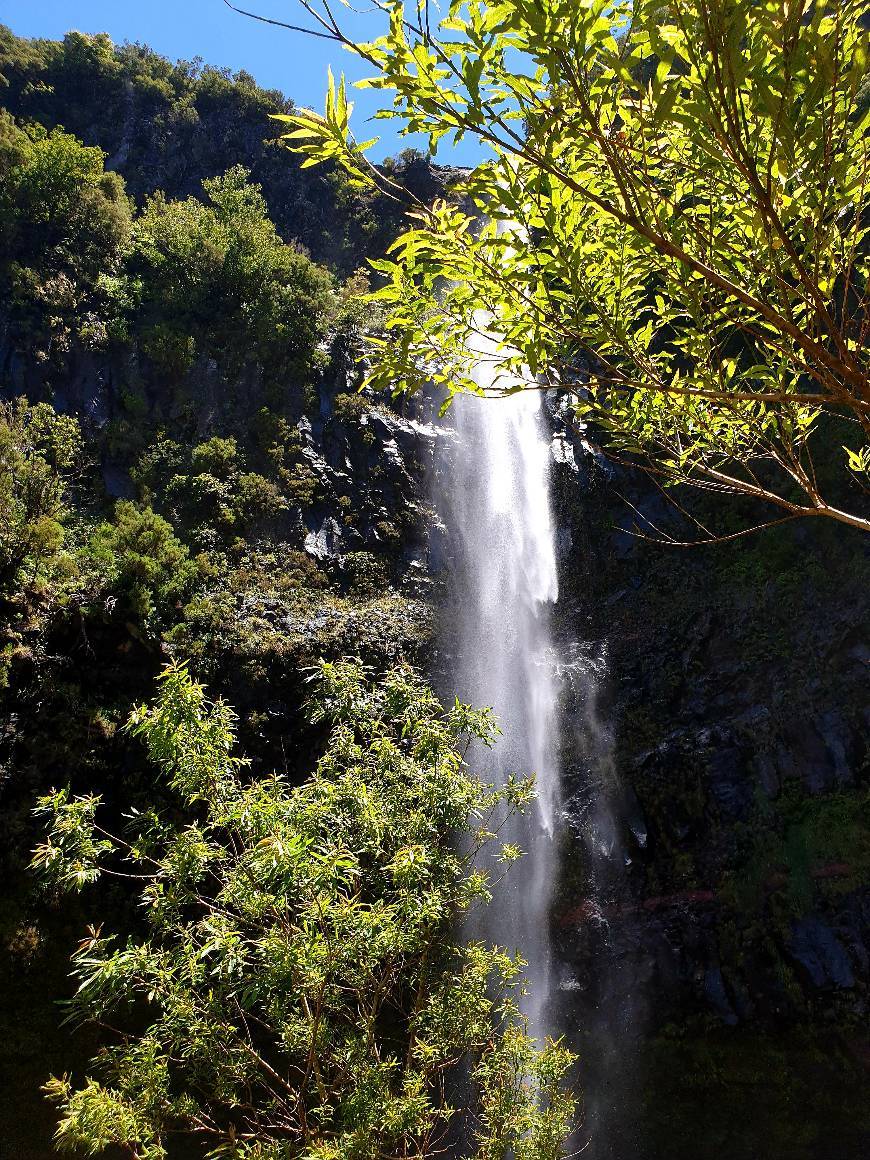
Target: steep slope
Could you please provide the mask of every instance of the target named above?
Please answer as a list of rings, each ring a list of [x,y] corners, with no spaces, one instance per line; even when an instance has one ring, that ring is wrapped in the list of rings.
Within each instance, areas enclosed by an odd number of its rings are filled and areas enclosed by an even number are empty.
[[[285,98],[199,64],[173,65],[144,49],[71,34],[62,43],[25,41],[0,33],[5,119],[0,126],[0,277],[0,394],[48,404],[79,422],[83,449],[62,469],[57,444],[65,432],[47,410],[5,411],[0,441],[2,464],[63,477],[60,508],[28,543],[24,562],[0,577],[0,824],[5,892],[0,909],[0,1140],[20,1160],[49,1160],[52,1120],[37,1085],[91,1051],[93,1038],[59,1029],[55,1000],[67,993],[66,955],[88,920],[107,908],[134,924],[124,891],[61,912],[34,893],[25,866],[35,835],[29,813],[35,794],[57,781],[150,803],[149,775],[120,727],[169,652],[190,657],[197,673],[239,708],[244,745],[262,767],[305,772],[314,740],[299,722],[307,666],[315,656],[357,651],[376,668],[399,656],[446,670],[435,646],[455,546],[429,506],[437,428],[386,400],[358,394],[354,355],[360,328],[377,322],[360,308],[353,270],[397,229],[401,210],[357,196],[330,172],[304,170],[271,143],[269,115]],[[641,478],[612,468],[592,443],[569,432],[552,405],[560,582],[557,628],[565,655],[567,815],[553,923],[566,1031],[585,1057],[590,1130],[597,1157],[855,1160],[869,1150],[867,1012],[870,965],[870,812],[868,808],[868,547],[858,533],[799,526],[732,543],[681,551],[631,537],[632,505],[680,535],[680,519]],[[424,199],[443,189],[445,177],[411,156],[395,170]],[[46,198],[43,175],[65,174],[64,198]]]
[[[105,38],[67,37],[62,44],[20,41],[3,32],[0,41],[7,110],[0,110],[0,391],[0,623],[0,867],[5,887],[0,915],[0,1134],[9,1153],[24,1160],[49,1160],[54,1116],[38,1090],[48,1074],[83,1061],[94,1039],[62,1029],[56,1001],[69,993],[68,954],[97,909],[136,925],[123,889],[60,911],[35,891],[26,865],[37,834],[30,814],[36,795],[57,784],[155,804],[141,755],[120,730],[133,704],[151,696],[154,677],[169,654],[189,657],[198,676],[236,705],[244,744],[261,767],[307,772],[314,740],[301,724],[307,667],[316,658],[355,652],[377,669],[398,658],[422,661],[433,634],[421,558],[429,516],[423,483],[434,433],[383,402],[358,394],[354,352],[360,325],[359,279],[343,277],[377,241],[377,228],[395,229],[398,216],[379,221],[334,178],[301,174],[290,155],[263,141],[284,98],[205,68],[183,69],[140,49],[114,50]]]
[[[60,125],[87,145],[99,146],[107,154],[106,168],[123,176],[129,192],[139,204],[158,189],[171,199],[200,195],[202,179],[215,177],[239,162],[250,168],[252,179],[264,187],[270,215],[282,237],[300,242],[316,260],[348,273],[382,250],[396,232],[406,205],[400,200],[355,192],[338,172],[328,167],[303,170],[299,161],[276,143],[278,128],[270,115],[291,110],[294,103],[280,92],[260,89],[250,74],[213,68],[198,61],[173,63],[140,44],[115,46],[106,34],[93,37],[71,31],[62,41],[24,40],[0,24],[0,101],[17,120],[32,120],[51,129]],[[445,175],[411,150],[386,166],[395,181],[421,200],[429,201],[443,191]]]
[[[870,1142],[867,1007],[870,953],[870,752],[867,747],[870,547],[861,534],[804,524],[730,542],[683,550],[633,537],[637,509],[675,537],[693,538],[692,528],[653,487],[602,460],[591,443],[571,436],[558,440],[557,510],[562,528],[562,633],[584,642],[568,687],[576,730],[567,740],[568,829],[554,931],[564,970],[566,1026],[588,1058],[588,1098],[600,1117],[594,1156],[849,1159],[865,1155]],[[735,527],[751,525],[753,511],[734,509]],[[718,513],[682,496],[702,520]]]

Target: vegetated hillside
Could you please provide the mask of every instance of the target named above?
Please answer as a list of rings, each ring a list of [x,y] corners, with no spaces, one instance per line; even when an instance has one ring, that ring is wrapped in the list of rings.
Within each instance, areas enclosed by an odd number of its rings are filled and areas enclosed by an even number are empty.
[[[115,46],[107,35],[89,36],[72,31],[61,41],[23,39],[0,24],[0,102],[20,122],[34,121],[50,129],[60,125],[87,145],[99,146],[107,155],[106,167],[124,177],[128,192],[138,205],[159,189],[170,199],[200,195],[202,179],[214,177],[241,163],[250,169],[252,181],[262,184],[270,216],[282,238],[302,244],[314,259],[350,274],[365,258],[380,252],[394,235],[408,202],[401,197],[401,186],[426,202],[443,189],[443,176],[412,150],[385,165],[398,187],[396,199],[354,191],[340,173],[330,167],[306,168],[275,141],[281,128],[270,116],[292,110],[293,102],[278,91],[261,89],[250,74],[211,67],[200,60],[172,62],[140,44]]]
[[[145,49],[72,34],[61,43],[21,41],[4,30],[0,40],[4,109],[0,109],[0,654],[0,995],[0,1138],[12,1157],[47,1160],[54,1120],[38,1089],[51,1070],[64,1071],[94,1043],[58,1027],[71,947],[95,912],[125,915],[125,892],[61,910],[37,894],[25,868],[37,834],[30,814],[36,795],[56,783],[147,803],[154,797],[138,748],[120,731],[133,704],[152,696],[154,677],[170,655],[189,658],[196,674],[238,707],[242,740],[259,765],[301,775],[310,765],[313,739],[301,723],[307,665],[352,650],[374,665],[420,656],[432,633],[418,558],[429,518],[420,484],[432,433],[378,400],[359,396],[355,361],[364,277],[352,273],[398,224],[401,213],[358,198],[334,175],[300,170],[292,155],[263,140],[274,132],[268,116],[285,98],[206,67],[173,65]],[[410,158],[396,171],[423,172],[426,191],[440,185],[426,164]]]
[[[136,924],[125,890],[60,908],[35,893],[25,867],[37,835],[30,814],[35,795],[54,783],[105,793],[110,805],[154,803],[153,776],[121,727],[132,704],[148,698],[167,655],[190,657],[195,674],[239,709],[242,744],[259,768],[305,773],[317,740],[303,723],[306,668],[314,658],[355,650],[377,668],[400,657],[432,661],[432,610],[451,547],[422,498],[436,433],[381,399],[358,395],[354,356],[361,327],[378,323],[360,304],[358,266],[398,227],[399,210],[355,195],[334,173],[305,169],[272,144],[268,113],[284,99],[204,66],[176,66],[147,51],[71,34],[63,43],[24,41],[2,34],[0,141],[0,483],[0,1085],[0,1142],[15,1160],[48,1160],[54,1115],[37,1090],[48,1074],[77,1066],[97,1046],[93,1035],[60,1028],[55,1000],[68,993],[68,953],[89,921]],[[866,1153],[870,902],[868,863],[867,548],[861,535],[808,525],[690,551],[660,548],[626,534],[635,518],[621,494],[678,537],[690,532],[639,478],[610,468],[586,441],[560,434],[555,481],[561,576],[560,633],[579,648],[576,672],[608,674],[569,690],[565,755],[568,822],[555,925],[567,1030],[590,1060],[589,1102],[607,1110],[605,1151],[616,1160],[719,1156],[734,1160],[855,1160]],[[607,883],[593,883],[583,830],[590,794],[612,795],[617,837]],[[411,157],[397,168],[423,197],[441,187],[441,176]],[[735,532],[757,514],[730,508]]]

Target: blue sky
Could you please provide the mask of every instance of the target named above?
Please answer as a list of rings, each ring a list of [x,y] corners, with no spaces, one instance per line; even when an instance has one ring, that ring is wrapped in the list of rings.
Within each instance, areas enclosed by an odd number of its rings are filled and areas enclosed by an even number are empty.
[[[117,42],[142,42],[172,59],[200,57],[210,64],[249,71],[264,88],[279,88],[299,104],[322,110],[328,64],[337,75],[343,70],[350,80],[363,77],[367,69],[350,54],[334,44],[256,22],[233,12],[220,0],[0,0],[0,20],[18,35],[59,39],[71,28],[87,33],[106,32]],[[378,159],[411,144],[424,144],[400,138],[390,122],[364,123],[377,107],[379,95],[368,90],[352,93],[355,109],[352,123],[359,141],[377,135],[382,139],[371,155]],[[239,0],[239,6],[272,18],[301,23],[304,15],[296,0]],[[338,4],[345,25],[355,39],[371,39],[379,33],[374,17],[351,13]],[[454,164],[473,164],[482,155],[480,146],[466,140],[456,149],[444,143],[437,159]]]

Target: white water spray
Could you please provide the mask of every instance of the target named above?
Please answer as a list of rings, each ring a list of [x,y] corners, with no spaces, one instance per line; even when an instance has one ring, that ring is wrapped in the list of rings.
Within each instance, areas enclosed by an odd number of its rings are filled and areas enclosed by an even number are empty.
[[[454,462],[444,485],[445,514],[455,547],[454,570],[455,659],[452,680],[462,700],[495,709],[503,735],[493,750],[474,754],[475,769],[499,783],[510,773],[536,776],[537,800],[525,817],[512,819],[500,837],[523,848],[525,856],[512,867],[483,916],[479,936],[523,955],[531,991],[522,1004],[532,1034],[541,1038],[552,1030],[548,1021],[551,972],[548,915],[556,860],[554,833],[560,804],[557,683],[550,629],[550,610],[558,595],[554,532],[549,493],[549,443],[544,427],[540,391],[530,390],[488,399],[462,395],[453,405],[457,439]],[[484,336],[479,340],[474,379],[485,391],[493,387],[498,356],[496,343]]]

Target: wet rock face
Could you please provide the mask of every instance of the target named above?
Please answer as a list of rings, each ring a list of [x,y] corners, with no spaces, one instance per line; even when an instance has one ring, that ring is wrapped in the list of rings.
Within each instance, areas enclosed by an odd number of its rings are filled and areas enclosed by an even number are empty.
[[[367,550],[387,554],[396,559],[401,572],[423,558],[433,517],[426,499],[426,479],[431,468],[436,431],[414,418],[390,413],[385,407],[367,408],[364,404],[352,418],[336,414],[329,405],[321,407],[321,417],[305,431],[305,456],[320,481],[322,501],[307,514],[309,529],[305,539],[305,550],[317,558],[335,558],[349,551]]]
[[[850,1047],[838,1065],[817,1063],[816,1092],[805,1094],[806,1120],[800,1132],[737,1111],[748,1090],[738,1074],[739,1043],[763,1053],[754,1092],[768,1074],[767,1108],[805,1084],[797,1056],[782,1063],[782,1043],[802,1036],[806,1059],[837,1054],[820,1047],[822,1036],[867,1047],[866,1019],[870,1011],[870,756],[867,743],[870,600],[870,543],[851,530],[804,525],[761,533],[736,543],[676,550],[628,535],[637,518],[617,496],[620,492],[661,527],[680,530],[674,512],[640,480],[601,463],[593,450],[574,437],[571,455],[559,446],[554,456],[554,488],[560,529],[562,632],[589,639],[608,664],[596,683],[597,708],[612,737],[613,788],[607,793],[616,833],[613,858],[596,863],[572,818],[588,812],[595,790],[583,730],[569,731],[565,761],[568,818],[554,937],[565,975],[565,1024],[590,1056],[588,1083],[596,1085],[596,1059],[610,1089],[644,1100],[642,1141],[593,1156],[707,1156],[698,1142],[726,1106],[734,1109],[717,1156],[813,1159],[865,1155],[854,1142],[826,1152],[826,1129],[866,1142],[855,1122],[853,1083],[868,1096],[867,1050]],[[593,1045],[602,1025],[630,1058],[648,1060],[633,1079]],[[664,1075],[683,1087],[706,1086],[706,1102],[677,1112]],[[708,1053],[702,1066],[691,1044]]]
[[[427,587],[426,570],[419,568],[434,518],[426,494],[437,430],[419,419],[412,405],[405,416],[370,397],[358,395],[356,371],[335,358],[317,382],[270,382],[256,364],[247,365],[232,373],[208,356],[200,356],[182,376],[172,381],[132,344],[116,352],[90,352],[75,342],[50,364],[20,353],[20,337],[6,332],[0,307],[0,375],[6,395],[49,401],[59,412],[77,415],[99,465],[107,498],[136,498],[137,490],[130,473],[138,455],[162,427],[175,438],[192,443],[216,436],[235,438],[244,454],[260,413],[267,410],[288,420],[298,444],[299,464],[312,483],[311,494],[282,517],[282,526],[268,529],[273,537],[305,552],[319,563],[341,569],[345,555],[367,551],[388,559],[396,582],[414,564],[420,587]],[[130,409],[129,398],[135,397],[135,410]]]
[[[849,990],[855,987],[856,980],[851,957],[833,929],[813,914],[792,923],[791,936],[787,944],[787,951],[797,965],[804,973],[811,987],[816,991]],[[856,949],[866,964],[867,957],[866,948],[861,940]]]

